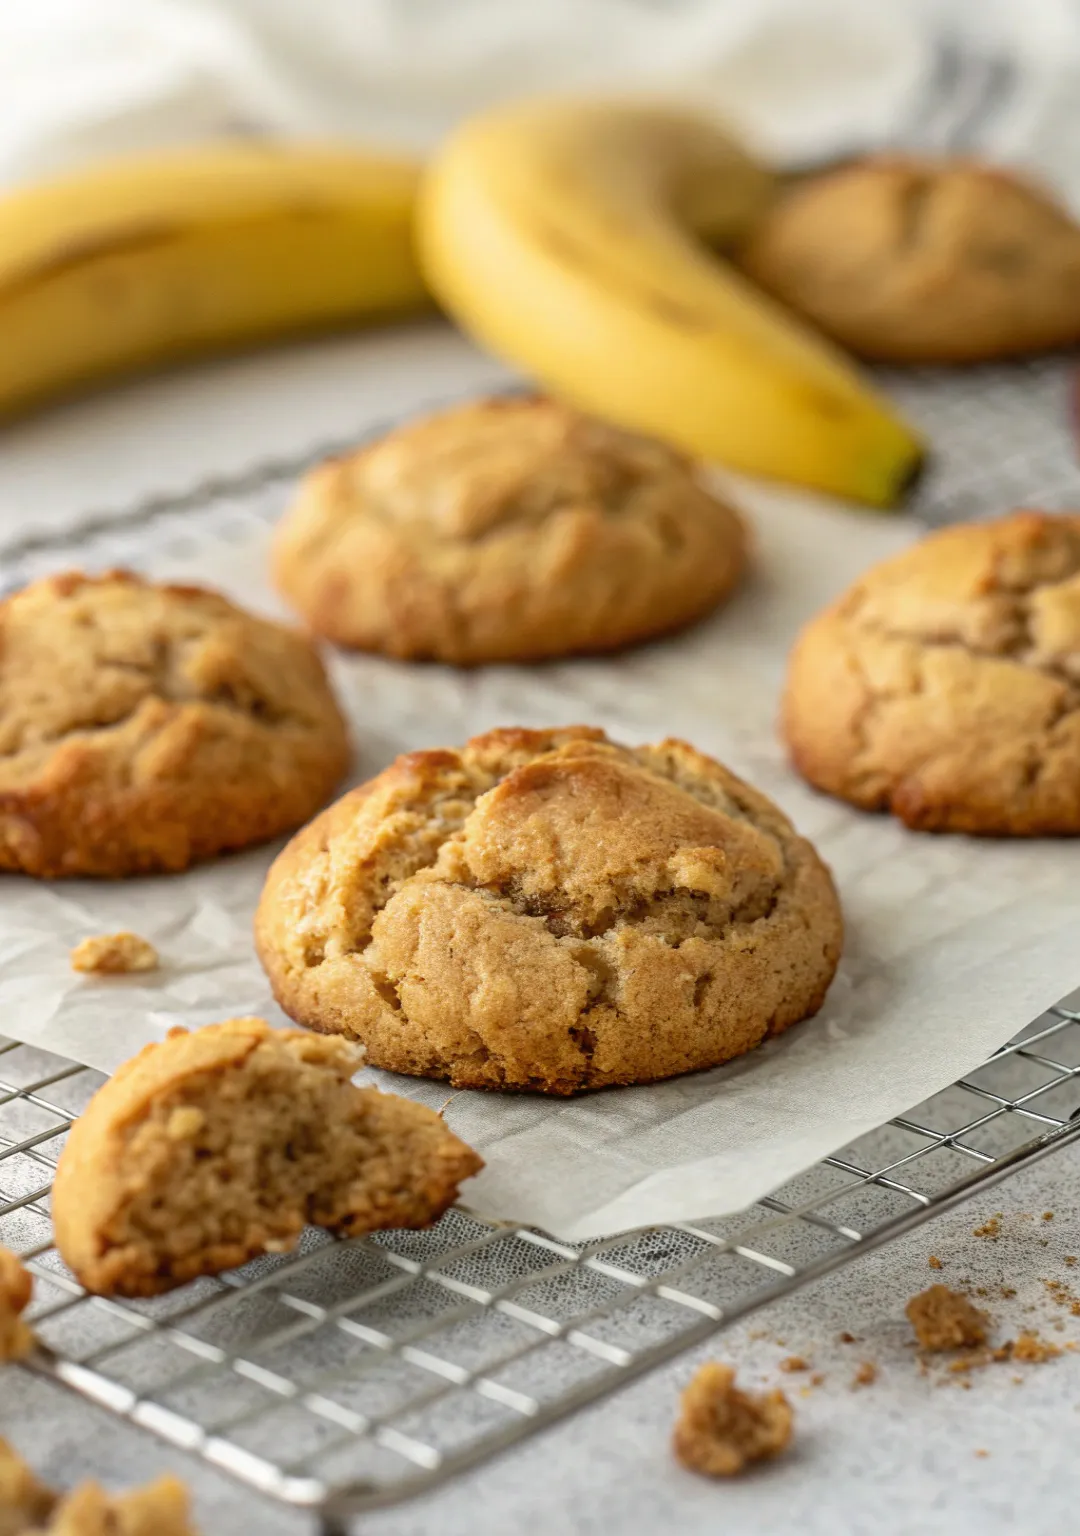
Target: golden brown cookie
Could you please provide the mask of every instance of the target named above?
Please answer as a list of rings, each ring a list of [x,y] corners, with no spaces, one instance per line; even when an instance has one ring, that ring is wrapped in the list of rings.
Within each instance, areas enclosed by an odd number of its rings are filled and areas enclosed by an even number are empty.
[[[445,1078],[458,1087],[523,1089],[558,1094],[611,1084],[646,1082],[723,1063],[818,1010],[836,968],[841,939],[840,909],[828,871],[775,806],[712,759],[677,741],[632,749],[609,742],[601,731],[574,727],[550,731],[500,730],[475,738],[461,749],[410,753],[331,807],[293,839],[271,869],[255,920],[258,950],[281,1006],[308,1027],[352,1035],[366,1043],[370,1064],[405,1073]]]
[[[376,443],[324,465],[311,474],[277,532],[272,563],[280,590],[316,633],[348,647],[463,665],[537,659],[577,652],[606,651],[686,625],[712,609],[732,589],[746,562],[746,538],[740,517],[706,488],[696,467],[671,447],[603,423],[546,398],[506,397],[475,401],[404,426]]]
[[[364,1055],[355,1045],[289,1030],[273,1030],[261,1019],[242,1018],[194,1031],[172,1030],[164,1042],[146,1047],[99,1090],[70,1133],[56,1170],[52,1206],[57,1250],[87,1289],[107,1295],[148,1296],[243,1263],[260,1252],[289,1250],[308,1222],[345,1234],[430,1224],[454,1201],[459,1183],[483,1167],[481,1159],[449,1131],[437,1113],[415,1102],[350,1083]]]
[[[738,258],[750,277],[851,351],[867,359],[904,363],[961,363],[1005,357],[1072,345],[1080,339],[1080,227],[1044,190],[1010,173],[964,159],[877,155],[793,184],[765,216]]]
[[[913,829],[997,835],[1074,835],[1080,833],[1080,516],[1056,516],[1025,510],[991,522],[950,527],[868,571],[848,592],[804,629],[791,655],[784,704],[784,731],[795,766],[812,785],[868,810],[889,810]]]
[[[0,867],[41,877],[110,876],[183,869],[193,862],[275,836],[308,819],[339,782],[349,758],[346,730],[316,651],[302,635],[239,610],[222,596],[199,588],[155,585],[127,572],[93,578],[74,573],[41,580],[0,604]]]

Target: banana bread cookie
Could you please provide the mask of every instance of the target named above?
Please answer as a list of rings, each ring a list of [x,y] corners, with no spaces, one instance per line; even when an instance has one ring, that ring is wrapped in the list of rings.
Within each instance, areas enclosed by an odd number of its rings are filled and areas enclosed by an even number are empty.
[[[325,464],[310,475],[277,532],[273,561],[278,588],[317,634],[349,647],[460,665],[538,659],[576,652],[606,651],[686,625],[717,605],[735,585],[746,560],[745,530],[738,515],[706,489],[695,466],[672,448],[595,420],[547,398],[506,397],[475,401],[404,426],[373,445]]]
[[[160,586],[120,571],[97,577],[69,574],[38,581],[0,604],[0,867],[41,877],[112,876],[183,869],[193,862],[275,836],[300,824],[328,797],[344,773],[348,757],[347,733],[318,656],[306,637],[245,612],[217,594],[194,587]]]
[[[913,829],[999,835],[1074,835],[1080,833],[1080,518],[1022,511],[992,522],[950,527],[875,567],[801,633],[791,657],[784,704],[784,731],[796,767],[811,784],[865,809],[890,811]]]
[[[965,159],[878,155],[796,183],[768,212],[739,256],[748,276],[850,350],[867,359],[905,363],[961,363],[998,358],[1072,345],[1080,339],[1080,228],[1046,192],[1015,175]]]
[[[261,1019],[242,1018],[194,1031],[172,1030],[164,1042],[148,1046],[100,1089],[71,1131],[58,1164],[51,1205],[58,1251],[86,1288],[103,1295],[149,1296],[199,1276],[232,1268],[265,1251],[286,1252],[310,1222],[344,1234],[429,1225],[454,1201],[459,1183],[482,1168],[482,1160],[448,1130],[439,1115],[421,1104],[350,1083],[364,1055],[354,1044],[271,1027]]]
[[[455,1086],[569,1094],[582,1089],[655,1080],[723,1063],[818,1010],[834,973],[841,943],[841,912],[827,868],[774,805],[719,764],[678,740],[632,749],[609,742],[602,731],[576,727],[552,731],[498,730],[454,750],[414,752],[336,803],[294,838],[270,871],[256,918],[256,945],[280,1003],[298,1022],[357,1037],[366,1044],[371,1065],[449,1080]]]

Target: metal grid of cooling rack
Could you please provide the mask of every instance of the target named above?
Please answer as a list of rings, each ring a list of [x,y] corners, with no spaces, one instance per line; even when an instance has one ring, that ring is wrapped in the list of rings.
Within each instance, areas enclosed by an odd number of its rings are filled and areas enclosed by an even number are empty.
[[[1033,1023],[969,1077],[823,1161],[740,1216],[660,1227],[575,1245],[455,1209],[427,1232],[392,1232],[342,1242],[312,1230],[294,1255],[268,1258],[151,1301],[112,1301],[86,1294],[53,1248],[48,1209],[51,1175],[67,1129],[102,1080],[99,1074],[25,1045],[0,1040],[0,1242],[21,1256],[37,1279],[30,1317],[41,1345],[26,1365],[278,1499],[318,1511],[329,1534],[350,1515],[418,1494],[672,1357],[768,1302],[830,1272],[1080,1136],[1080,993]]]
[[[921,368],[877,371],[881,387],[934,445],[928,468],[908,508],[921,521],[932,526],[995,515],[1019,504],[1059,510],[1080,505],[1080,373],[1073,358],[1047,358],[964,370]],[[294,455],[268,459],[238,474],[208,477],[187,489],[151,496],[123,508],[93,510],[79,519],[76,537],[80,558],[124,562],[132,535],[153,529],[157,551],[188,540],[193,520],[212,519],[217,536],[243,538],[254,521],[267,524],[280,514],[284,490],[311,466],[377,437],[399,422],[397,417],[371,424],[346,439],[324,441]],[[0,594],[53,569],[74,554],[65,535],[55,530],[6,542],[0,550]],[[418,402],[410,415],[451,403],[444,397]],[[502,392],[519,394],[522,386],[510,385]]]
[[[825,1160],[739,1216],[659,1227],[576,1246],[456,1209],[426,1233],[387,1233],[343,1243],[310,1231],[294,1255],[269,1258],[149,1302],[119,1302],[86,1296],[53,1249],[48,1207],[51,1172],[67,1129],[102,1079],[94,1071],[0,1039],[0,1242],[25,1258],[37,1280],[31,1316],[41,1344],[27,1365],[278,1500],[318,1511],[329,1534],[349,1515],[421,1493],[692,1346],[747,1313],[841,1266],[1080,1136],[1080,997],[1077,993],[1031,1025],[976,1073]],[[933,428],[936,461],[913,509],[927,523],[991,514],[1019,500],[1055,507],[1080,502],[1080,477],[1069,418],[1070,364],[1052,362],[944,376],[922,371],[881,379],[916,421]],[[180,549],[206,518],[218,536],[242,538],[278,514],[286,486],[308,465],[348,445],[338,443],[79,522],[77,558],[89,565],[123,563],[148,532],[158,554]],[[69,541],[30,536],[0,551],[0,590],[9,590],[73,557]]]

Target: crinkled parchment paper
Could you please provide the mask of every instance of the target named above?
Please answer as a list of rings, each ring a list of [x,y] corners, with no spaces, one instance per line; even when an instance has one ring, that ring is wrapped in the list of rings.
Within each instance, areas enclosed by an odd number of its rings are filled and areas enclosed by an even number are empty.
[[[909,834],[886,819],[861,815],[810,793],[788,769],[775,737],[774,718],[786,651],[798,625],[864,567],[914,536],[911,526],[755,490],[744,497],[759,531],[756,575],[723,613],[686,635],[609,660],[463,673],[357,657],[335,661],[335,677],[352,717],[358,749],[354,777],[368,777],[401,750],[455,742],[492,725],[594,722],[632,742],[680,734],[723,759],[777,800],[830,862],[842,893],[848,934],[843,964],[821,1015],[725,1068],[661,1085],[596,1092],[568,1102],[460,1091],[446,1109],[449,1124],[484,1154],[488,1167],[465,1191],[467,1204],[489,1216],[512,1218],[574,1241],[645,1224],[725,1214],[749,1204],[821,1157],[949,1084],[1080,981],[1078,849],[1068,841],[1007,844]],[[264,849],[168,879],[48,885],[11,877],[0,880],[0,1031],[108,1071],[177,1022],[196,1025],[251,1011],[281,1021],[251,948],[250,919],[273,849]],[[209,528],[182,560],[157,551],[148,536],[130,560],[154,574],[212,581],[253,607],[277,610],[265,578],[265,536],[223,545]],[[69,969],[68,950],[84,934],[132,927],[158,945],[165,965],[156,975],[111,979],[77,976]],[[449,1097],[444,1084],[371,1073],[382,1085],[438,1106]]]

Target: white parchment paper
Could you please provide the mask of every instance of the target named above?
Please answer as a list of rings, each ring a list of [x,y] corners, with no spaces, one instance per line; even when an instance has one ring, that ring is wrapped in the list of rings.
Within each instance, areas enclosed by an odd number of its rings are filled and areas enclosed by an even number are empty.
[[[774,718],[787,648],[799,624],[868,565],[914,536],[912,525],[758,490],[741,494],[759,533],[755,576],[725,611],[687,635],[613,659],[463,673],[365,658],[335,658],[334,676],[352,718],[358,747],[354,778],[364,779],[404,749],[452,743],[493,725],[595,722],[631,742],[681,734],[721,758],[776,799],[815,842],[837,876],[848,924],[844,960],[823,1012],[778,1040],[724,1068],[657,1086],[602,1091],[566,1101],[461,1091],[446,1108],[448,1124],[483,1153],[488,1167],[464,1192],[465,1203],[488,1216],[511,1218],[575,1241],[640,1225],[725,1214],[749,1204],[820,1158],[946,1086],[1080,982],[1078,848],[1070,841],[999,843],[915,835],[812,794],[789,770],[775,736]],[[166,879],[49,885],[11,877],[0,879],[0,1031],[108,1071],[177,1022],[193,1026],[252,1011],[282,1022],[252,950],[249,925],[272,847]],[[154,574],[208,581],[254,607],[278,611],[265,579],[265,535],[253,533],[248,542],[227,544],[203,534],[181,559],[146,548],[135,562]],[[67,952],[83,935],[131,927],[157,944],[165,964],[156,975],[110,979],[75,976]],[[371,1072],[382,1085],[437,1106],[448,1100],[447,1085]]]

